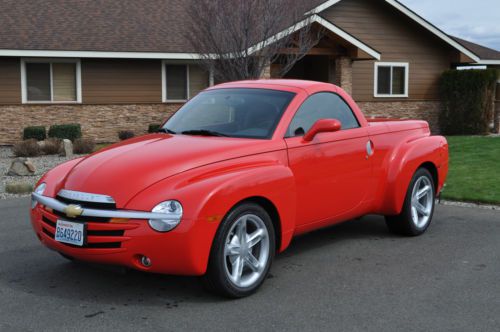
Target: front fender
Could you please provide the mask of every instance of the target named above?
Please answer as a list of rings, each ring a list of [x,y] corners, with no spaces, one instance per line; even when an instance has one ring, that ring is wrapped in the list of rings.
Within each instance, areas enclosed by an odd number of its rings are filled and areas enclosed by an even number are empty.
[[[128,209],[149,211],[160,202],[171,199],[179,200],[182,204],[184,209],[183,219],[177,228],[165,234],[165,242],[169,239],[178,243],[178,251],[184,256],[183,264],[192,264],[181,268],[191,274],[201,275],[205,273],[213,240],[220,223],[228,212],[237,204],[243,200],[253,197],[262,197],[272,202],[276,208],[280,217],[281,225],[281,247],[282,251],[289,244],[295,227],[295,184],[292,173],[286,165],[286,151],[277,151],[261,155],[247,157],[206,166],[183,173],[164,180],[146,189],[127,203]]]
[[[440,136],[427,136],[413,139],[403,143],[396,148],[389,159],[391,161],[388,165],[387,176],[387,183],[381,204],[379,213],[386,215],[396,215],[401,213],[406,195],[408,187],[414,174],[420,166],[426,163],[431,163],[438,171],[439,180],[436,184],[436,191],[440,190],[446,176],[447,162],[447,143],[445,138]]]

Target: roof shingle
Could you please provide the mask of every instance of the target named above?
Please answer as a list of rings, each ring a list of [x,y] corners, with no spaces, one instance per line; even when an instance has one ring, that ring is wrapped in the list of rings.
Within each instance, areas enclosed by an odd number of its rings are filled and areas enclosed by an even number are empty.
[[[449,36],[478,56],[483,60],[500,60],[500,51],[499,51],[479,45],[469,41],[457,37],[451,36]]]
[[[46,0],[42,1],[26,0],[0,0],[0,49],[23,50],[103,51],[112,52],[138,52],[195,53],[192,48],[183,36],[187,25],[186,5],[195,0]],[[307,0],[312,9],[325,0]],[[292,2],[303,0],[288,0]]]

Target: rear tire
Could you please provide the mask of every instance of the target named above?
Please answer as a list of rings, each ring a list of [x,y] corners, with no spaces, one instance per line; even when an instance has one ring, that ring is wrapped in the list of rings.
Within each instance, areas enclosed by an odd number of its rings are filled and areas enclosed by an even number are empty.
[[[390,231],[396,234],[407,236],[418,236],[424,233],[431,223],[434,211],[435,203],[435,186],[433,178],[429,171],[424,168],[420,168],[415,173],[408,188],[402,211],[398,216],[385,216],[386,224]]]
[[[253,294],[263,283],[267,276],[273,260],[275,251],[275,236],[273,224],[267,212],[259,205],[252,203],[242,203],[229,212],[220,225],[213,242],[207,272],[203,279],[204,286],[210,291],[229,298],[241,298]]]

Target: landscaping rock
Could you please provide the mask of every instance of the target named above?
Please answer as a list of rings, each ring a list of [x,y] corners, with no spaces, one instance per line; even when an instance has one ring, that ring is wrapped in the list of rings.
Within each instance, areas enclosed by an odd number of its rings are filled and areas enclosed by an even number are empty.
[[[27,159],[24,164],[25,164],[25,165],[32,174],[31,175],[35,173],[36,172],[36,168],[33,162],[30,158],[27,158]]]
[[[63,142],[63,148],[60,156],[71,157],[73,156],[73,145],[70,139],[64,139]]]
[[[22,194],[31,193],[33,190],[33,185],[29,183],[15,182],[10,182],[5,184],[5,190],[7,193],[14,194]]]
[[[9,176],[30,176],[35,174],[36,170],[36,169],[32,161],[28,158],[17,158],[12,161],[12,162],[8,171],[6,175]]]

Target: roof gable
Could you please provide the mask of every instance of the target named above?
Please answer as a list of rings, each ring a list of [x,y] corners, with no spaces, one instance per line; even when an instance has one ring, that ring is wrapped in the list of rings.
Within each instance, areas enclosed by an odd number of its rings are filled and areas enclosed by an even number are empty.
[[[466,55],[477,63],[491,64],[486,62],[490,62],[493,64],[500,64],[500,59],[497,63],[497,59],[485,59],[479,54],[485,55],[485,52],[479,52],[480,54],[473,51],[479,51],[479,48],[475,47],[470,48],[444,32],[431,23],[426,20],[403,4],[396,0],[383,0],[387,3],[408,17],[451,46],[460,52]],[[310,11],[309,13],[317,14],[335,5],[344,0],[327,0]],[[474,44],[482,48],[486,48],[476,44]]]

